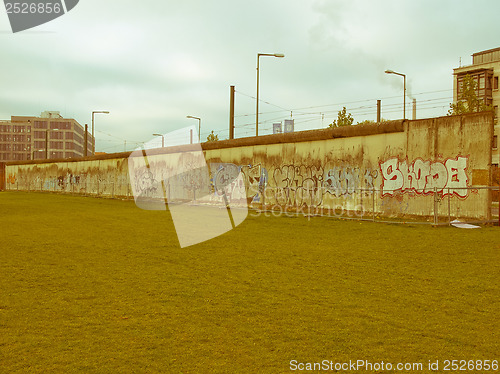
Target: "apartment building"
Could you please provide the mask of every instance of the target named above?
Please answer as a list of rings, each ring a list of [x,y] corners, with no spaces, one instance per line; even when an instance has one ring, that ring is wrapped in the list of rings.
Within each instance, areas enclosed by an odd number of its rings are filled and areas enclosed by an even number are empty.
[[[48,159],[53,159],[74,158],[92,154],[92,147],[95,141],[89,133],[85,134],[85,130],[75,119],[62,117],[58,111],[44,111],[39,117],[27,116],[11,116],[10,120],[0,121],[0,162],[13,161],[20,161]]]
[[[500,48],[496,48],[475,53],[472,56],[472,65],[462,66],[454,69],[454,103],[461,99],[463,83],[464,78],[468,75],[474,79],[477,87],[476,92],[478,98],[482,99],[485,104],[489,105],[493,108],[495,117],[494,130],[492,164],[498,166],[499,162],[499,143],[498,138],[500,131],[498,120],[498,108],[500,104],[499,75],[500,77]]]

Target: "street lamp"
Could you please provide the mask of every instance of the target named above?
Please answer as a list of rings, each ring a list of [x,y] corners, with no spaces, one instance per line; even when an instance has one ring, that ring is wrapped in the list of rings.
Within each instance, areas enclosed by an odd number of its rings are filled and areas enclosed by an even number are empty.
[[[161,136],[162,138],[162,148],[164,148],[164,135],[160,134],[151,134],[154,136]]]
[[[398,75],[403,77],[404,81],[404,94],[403,98],[404,106],[403,115],[404,113],[403,119],[406,119],[406,106],[405,102],[406,96],[406,75],[401,73],[396,72],[392,70],[386,70],[385,73],[388,74],[393,74]]]
[[[92,111],[92,155],[96,154],[95,153],[95,145],[94,128],[94,114],[97,113],[105,114],[109,114],[109,111]]]
[[[47,129],[46,132],[46,141],[45,154],[45,158],[48,159],[49,159],[48,150],[49,146],[48,148],[49,135],[48,137],[49,131],[53,130],[51,131],[57,131],[60,129]]]
[[[199,121],[199,129],[198,133],[199,137],[199,141],[201,144],[201,118],[193,116],[188,115],[186,118],[195,119]]]
[[[258,136],[258,125],[259,105],[259,58],[262,56],[268,56],[281,58],[285,57],[285,55],[281,53],[268,54],[264,53],[258,53],[257,56],[257,84],[256,105],[256,136]]]

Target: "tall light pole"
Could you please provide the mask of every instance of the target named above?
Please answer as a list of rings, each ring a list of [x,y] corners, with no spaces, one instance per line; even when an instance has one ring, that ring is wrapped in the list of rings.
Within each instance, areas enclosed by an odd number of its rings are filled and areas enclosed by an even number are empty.
[[[151,135],[156,136],[161,136],[162,138],[162,148],[164,148],[164,135],[160,134],[155,134],[157,133]]]
[[[195,119],[199,121],[199,129],[198,133],[199,137],[199,141],[201,144],[201,118],[193,116],[188,115],[186,118]]]
[[[285,55],[281,53],[268,54],[266,53],[258,53],[257,56],[257,83],[256,104],[256,136],[258,136],[258,125],[259,105],[259,60],[261,56],[268,56],[281,58],[285,57]]]
[[[406,75],[401,73],[396,72],[392,70],[386,70],[385,73],[388,74],[393,74],[398,75],[403,77],[404,81],[404,94],[403,98],[404,106],[403,115],[404,113],[403,119],[406,119],[406,102],[405,104],[406,96]]]
[[[92,155],[96,154],[95,153],[95,145],[94,128],[94,114],[97,113],[105,114],[109,114],[109,111],[92,111]]]

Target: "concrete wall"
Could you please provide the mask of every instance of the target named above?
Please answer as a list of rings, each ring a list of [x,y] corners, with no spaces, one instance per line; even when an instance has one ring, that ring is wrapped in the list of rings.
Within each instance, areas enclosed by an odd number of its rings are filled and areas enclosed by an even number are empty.
[[[481,219],[490,219],[491,192],[482,188],[491,185],[491,145],[493,130],[493,117],[491,113],[476,114],[411,121],[397,121],[381,124],[273,135],[202,144],[209,172],[171,177],[193,165],[200,166],[193,147],[174,147],[147,152],[147,167],[141,156],[127,160],[131,153],[125,153],[69,161],[65,160],[21,164],[12,162],[6,166],[7,189],[46,190],[114,196],[129,196],[133,193],[174,196],[184,200],[196,200],[200,203],[208,203],[217,195],[221,185],[237,181],[245,184],[247,204],[300,210],[304,208],[357,211],[362,210],[385,216],[400,216],[407,215],[432,216],[436,208],[441,216],[463,217]],[[228,189],[228,199],[241,199],[241,196],[231,196],[231,191],[242,191],[238,188]],[[197,179],[210,178],[210,183],[198,183]],[[129,181],[129,167],[132,172],[132,187]],[[236,179],[239,173],[244,177]]]
[[[5,189],[6,177],[5,170],[6,172],[6,165],[4,162],[0,162],[0,191],[4,190]]]

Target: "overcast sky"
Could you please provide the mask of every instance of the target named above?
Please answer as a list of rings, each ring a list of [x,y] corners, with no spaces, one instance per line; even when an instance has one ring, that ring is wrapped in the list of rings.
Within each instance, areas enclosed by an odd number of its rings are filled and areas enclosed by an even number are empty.
[[[227,0],[138,1],[122,0],[80,0],[79,4],[64,16],[30,30],[12,34],[5,9],[0,12],[0,119],[10,119],[11,114],[37,116],[44,110],[59,110],[64,117],[75,118],[80,124],[91,123],[92,110],[109,110],[109,115],[96,115],[96,151],[115,152],[129,150],[152,138],[152,133],[165,133],[198,123],[186,115],[202,117],[202,141],[212,129],[223,139],[228,137],[230,85],[236,86],[236,138],[255,135],[256,53],[284,53],[286,58],[260,57],[260,134],[270,133],[274,122],[294,117],[296,131],[328,126],[344,105],[352,113],[356,122],[376,118],[376,99],[382,99],[382,116],[386,119],[402,118],[402,77],[384,74],[384,70],[391,69],[407,75],[408,104],[414,96],[417,100],[417,119],[445,115],[452,99],[452,68],[471,63],[471,53],[500,46],[499,27],[500,2],[496,0],[468,2],[425,0],[348,0],[257,0],[249,1]],[[408,105],[407,118],[412,116]]]

